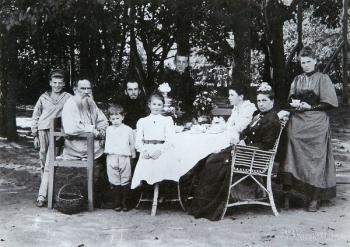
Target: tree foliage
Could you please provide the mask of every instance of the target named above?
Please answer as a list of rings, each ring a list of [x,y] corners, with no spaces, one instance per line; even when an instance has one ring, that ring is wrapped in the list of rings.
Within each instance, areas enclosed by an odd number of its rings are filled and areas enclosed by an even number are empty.
[[[187,52],[191,49],[198,51],[199,55],[205,56],[207,61],[213,64],[232,68],[232,77],[234,81],[243,81],[248,84],[254,79],[266,80],[273,85],[280,100],[284,100],[291,79],[297,71],[293,71],[290,77],[286,76],[285,64],[296,40],[296,33],[289,29],[295,29],[297,6],[301,2],[304,10],[309,10],[307,18],[315,25],[325,25],[325,28],[337,30],[340,26],[342,1],[324,0],[294,0],[290,6],[286,6],[279,0],[219,0],[215,1],[185,0],[126,0],[120,1],[103,0],[1,0],[0,5],[1,34],[0,39],[1,48],[0,57],[1,66],[0,81],[0,136],[8,132],[4,126],[13,126],[13,119],[6,124],[4,118],[14,119],[13,108],[19,103],[31,104],[48,88],[48,73],[53,68],[60,67],[67,71],[67,88],[71,81],[84,77],[93,81],[95,99],[105,101],[121,93],[123,83],[129,78],[134,78],[140,81],[145,91],[149,92],[155,88],[164,71],[165,62],[174,48]],[[306,28],[303,35],[307,42],[315,40]],[[334,41],[321,43],[329,47],[333,45]],[[325,32],[335,38],[334,32]]]

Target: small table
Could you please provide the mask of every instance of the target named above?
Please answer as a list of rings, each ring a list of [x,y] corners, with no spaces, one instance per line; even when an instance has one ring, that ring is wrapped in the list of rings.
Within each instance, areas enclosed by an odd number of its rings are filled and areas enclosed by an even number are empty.
[[[175,145],[174,143],[175,148],[171,150],[175,159],[176,163],[174,165],[179,168],[180,172],[180,177],[185,174],[196,165],[198,161],[199,161],[207,156],[212,153],[218,152],[221,150],[230,146],[230,134],[226,131],[219,133],[194,133],[190,131],[185,131],[177,134],[176,135]]]
[[[227,131],[219,133],[196,133],[189,131],[184,131],[175,135],[174,148],[169,149],[166,154],[168,158],[164,164],[170,169],[173,168],[172,179],[167,178],[167,180],[178,182],[181,176],[185,175],[190,170],[197,164],[197,162],[214,152],[218,152],[222,149],[227,148],[230,144],[230,136]],[[141,202],[146,201],[152,201],[152,207],[151,216],[155,216],[157,210],[159,187],[159,182],[154,184],[154,195],[152,200],[147,199],[143,199],[143,194],[142,192],[138,203],[136,207],[138,207]],[[178,200],[183,210],[184,208],[181,199],[179,185],[178,186]]]

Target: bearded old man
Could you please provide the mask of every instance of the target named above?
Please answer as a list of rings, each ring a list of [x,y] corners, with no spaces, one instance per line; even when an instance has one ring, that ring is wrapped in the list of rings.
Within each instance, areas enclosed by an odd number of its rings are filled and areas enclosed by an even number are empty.
[[[94,146],[94,180],[95,186],[94,186],[96,202],[99,203],[101,199],[103,184],[103,179],[101,179],[101,170],[103,170],[105,164],[105,160],[103,154],[103,148],[99,140],[104,136],[105,130],[108,125],[108,120],[102,112],[97,106],[93,99],[90,80],[83,79],[73,83],[74,96],[69,99],[65,104],[62,111],[62,124],[64,132],[71,137],[65,139],[64,147],[62,157],[64,159],[83,159],[87,157],[87,142],[83,139],[75,139],[74,136],[85,133],[93,133],[95,137]],[[46,204],[48,184],[48,177],[49,169],[47,165],[45,168],[44,175],[40,187],[37,202],[37,206],[41,207]]]

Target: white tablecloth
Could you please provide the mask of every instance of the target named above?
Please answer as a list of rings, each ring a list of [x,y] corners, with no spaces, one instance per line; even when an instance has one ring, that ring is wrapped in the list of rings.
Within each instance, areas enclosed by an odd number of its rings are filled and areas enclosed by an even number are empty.
[[[193,133],[189,131],[176,134],[174,145],[175,146],[168,149],[156,160],[150,159],[142,159],[141,157],[136,166],[135,172],[132,179],[131,188],[133,189],[139,186],[144,179],[149,185],[165,180],[170,180],[178,182],[181,176],[187,173],[190,169],[194,167],[199,160],[214,152],[217,152],[229,146],[230,144],[230,135],[226,132],[214,134],[206,133]]]
[[[226,132],[219,133],[215,134],[205,133],[194,134],[189,131],[187,131],[176,134],[175,148],[172,150],[176,163],[175,165],[177,166],[180,172],[181,176],[187,173],[190,169],[194,167],[198,161],[204,158],[211,153],[218,152],[222,149],[227,148],[230,144],[230,135]]]

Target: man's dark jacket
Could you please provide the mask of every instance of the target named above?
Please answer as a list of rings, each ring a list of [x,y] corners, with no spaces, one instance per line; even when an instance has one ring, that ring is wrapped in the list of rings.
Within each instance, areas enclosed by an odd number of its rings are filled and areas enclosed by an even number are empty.
[[[140,96],[136,99],[135,100],[131,99],[127,96],[124,96],[120,99],[116,101],[123,106],[126,113],[123,123],[131,127],[132,129],[136,129],[136,125],[138,120],[143,117],[147,116],[147,104],[145,100],[144,101],[144,97]]]
[[[182,102],[180,105],[182,111],[186,112],[186,115],[191,116],[193,112],[193,102],[195,98],[195,91],[194,82],[190,75],[188,68],[184,73],[180,74],[178,71],[168,69],[165,72],[160,83],[167,82],[171,88],[170,97],[178,101]]]

